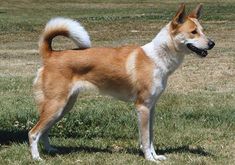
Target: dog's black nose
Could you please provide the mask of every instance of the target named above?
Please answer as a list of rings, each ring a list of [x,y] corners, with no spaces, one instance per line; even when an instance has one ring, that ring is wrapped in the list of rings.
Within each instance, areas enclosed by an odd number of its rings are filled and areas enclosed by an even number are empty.
[[[215,43],[211,40],[210,39],[208,43],[209,49],[212,49],[215,45]]]

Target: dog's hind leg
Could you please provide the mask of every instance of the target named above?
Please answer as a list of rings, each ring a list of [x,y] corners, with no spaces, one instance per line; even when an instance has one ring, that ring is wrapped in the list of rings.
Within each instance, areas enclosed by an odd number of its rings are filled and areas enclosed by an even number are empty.
[[[44,134],[43,138],[44,142],[44,146],[48,148],[46,149],[52,149],[49,143],[48,134],[49,129],[58,121],[62,118],[65,113],[71,109],[73,105],[76,100],[76,95],[74,95],[69,98],[70,99],[61,100],[59,101],[54,99],[45,101],[43,103],[39,120],[35,126],[30,130],[29,135],[29,141],[31,149],[31,152],[33,159],[40,160],[41,160],[38,150],[38,142],[41,136]]]
[[[44,149],[49,153],[53,152],[57,152],[57,149],[51,146],[50,144],[48,135],[49,135],[50,128],[49,127],[47,131],[45,131],[45,132],[41,137],[42,140],[44,145]]]
[[[31,152],[33,159],[40,160],[41,160],[38,150],[38,142],[40,138],[43,134],[47,132],[48,128],[49,128],[53,125],[55,121],[59,119],[62,113],[62,111],[65,105],[65,101],[49,100],[47,100],[44,104],[43,108],[41,111],[40,117],[39,120],[35,126],[30,130],[29,135],[29,141],[31,149]]]
[[[43,134],[41,138],[44,144],[44,147],[46,151],[50,153],[52,152],[56,152],[57,150],[57,149],[52,147],[50,144],[48,134],[49,136],[49,132],[51,128],[54,124],[55,123],[60,120],[66,113],[67,112],[71,110],[73,106],[76,101],[78,93],[75,93],[77,94],[73,94],[72,97],[71,95],[66,105],[63,109],[62,113],[58,119],[54,121],[54,123],[52,123],[50,127],[48,127],[44,134]]]

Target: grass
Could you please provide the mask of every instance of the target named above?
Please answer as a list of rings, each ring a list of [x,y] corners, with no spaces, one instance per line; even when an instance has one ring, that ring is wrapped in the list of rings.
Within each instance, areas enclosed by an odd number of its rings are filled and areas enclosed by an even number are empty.
[[[36,71],[40,66],[40,58],[37,52],[37,44],[40,33],[47,20],[56,15],[79,19],[89,32],[94,46],[118,46],[124,44],[144,44],[151,40],[156,34],[173,16],[179,1],[117,1],[113,0],[93,1],[38,1],[28,0],[7,2],[0,0],[1,4],[0,9],[0,129],[0,164],[155,164],[144,160],[143,156],[138,147],[138,134],[136,114],[132,103],[125,103],[106,96],[91,93],[81,95],[72,111],[63,118],[53,129],[50,135],[52,144],[59,149],[59,153],[52,155],[47,153],[40,147],[41,155],[45,161],[41,163],[32,160],[29,152],[27,134],[28,130],[36,123],[38,116],[32,93],[32,82]],[[235,145],[234,141],[235,133],[235,60],[234,52],[235,24],[235,14],[233,10],[235,6],[232,0],[227,0],[221,3],[208,0],[204,0],[204,14],[202,21],[208,35],[215,40],[216,46],[205,59],[199,59],[192,55],[187,56],[182,66],[170,77],[167,89],[161,98],[156,109],[155,136],[155,144],[157,153],[166,155],[168,159],[160,164],[235,164]],[[73,43],[66,39],[57,37],[53,46],[57,49],[69,49],[74,47]],[[188,10],[197,4],[196,1],[191,1],[187,4]]]

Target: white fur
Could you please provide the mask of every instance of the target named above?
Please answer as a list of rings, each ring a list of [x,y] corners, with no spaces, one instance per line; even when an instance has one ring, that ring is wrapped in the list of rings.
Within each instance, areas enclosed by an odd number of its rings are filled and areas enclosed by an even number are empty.
[[[138,121],[139,131],[140,143],[140,147],[144,153],[145,157],[145,159],[156,162],[156,161],[161,160],[166,160],[166,157],[162,155],[157,155],[154,148],[153,143],[153,122],[155,106],[154,107],[155,102],[152,102],[152,104],[148,106],[150,106],[151,107],[141,105],[137,107]],[[146,120],[148,122],[147,125],[147,130],[143,129],[143,125],[145,125],[144,121]],[[147,120],[144,118],[148,118]]]
[[[131,78],[132,82],[135,82],[136,80],[136,61],[137,51],[133,51],[129,56],[126,62],[126,69],[127,73]]]
[[[36,84],[39,83],[40,85],[41,81],[41,77],[43,69],[43,67],[39,69],[38,70],[36,77],[37,78],[35,78],[33,83],[36,88],[34,91],[34,96],[36,101],[39,102],[43,101],[44,99],[44,94],[40,87],[38,88]]]
[[[202,46],[208,45],[207,43],[208,41],[205,36],[202,32],[202,28],[197,20],[193,20],[198,27],[198,30],[200,34],[200,38],[190,40],[185,37],[184,33],[180,33],[175,36],[174,37],[170,35],[170,23],[163,28],[151,42],[141,47],[147,56],[154,62],[155,66],[153,73],[153,83],[151,91],[151,96],[145,105],[147,107],[151,110],[150,116],[148,120],[148,124],[149,130],[145,134],[145,139],[142,139],[141,145],[146,159],[153,161],[160,160],[164,160],[167,158],[161,155],[157,155],[154,150],[152,133],[153,121],[153,116],[154,106],[161,94],[165,89],[168,77],[171,74],[179,67],[183,60],[185,55],[190,52],[186,46],[186,42],[192,42],[195,46],[201,48],[205,48]],[[146,109],[145,112],[139,113],[138,111],[139,125],[141,125],[141,119],[145,117],[142,117],[147,114]],[[139,109],[141,110],[141,106]]]
[[[181,49],[178,45],[178,43],[183,44],[180,42],[182,36],[178,36],[175,41],[170,35],[169,30],[170,24],[166,25],[151,42],[141,47],[147,56],[154,62],[155,66],[153,72],[153,83],[151,91],[151,97],[147,102],[147,106],[151,111],[149,115],[148,124],[149,129],[147,133],[150,137],[145,137],[149,140],[144,140],[146,144],[142,144],[143,148],[142,147],[146,159],[153,161],[161,160],[165,160],[167,158],[162,155],[157,155],[154,149],[153,142],[153,131],[154,111],[155,103],[156,103],[161,94],[164,90],[166,86],[167,80],[169,75],[175,71],[183,61],[184,55],[180,50]],[[143,114],[138,113],[139,119],[139,125],[141,125],[141,120]]]
[[[146,54],[148,56],[153,60],[156,66],[157,71],[155,73],[156,75],[154,76],[160,76],[164,78],[168,76],[177,69],[182,62],[184,57],[184,54],[179,54],[176,47],[173,40],[172,40],[170,35],[169,32],[169,25],[167,25],[167,26],[163,28],[153,40],[153,41],[143,46],[142,47],[142,48]],[[173,45],[174,46],[176,50],[172,51],[169,47],[169,45],[171,46]]]
[[[153,40],[153,41],[143,46],[142,47],[147,56],[151,58],[155,64],[155,67],[153,73],[153,78],[154,76],[152,89],[151,91],[153,96],[157,97],[161,96],[160,95],[164,90],[165,89],[168,76],[176,70],[182,62],[184,57],[184,55],[182,54],[178,54],[176,50],[171,50],[168,45],[172,46],[173,42],[169,34],[168,28],[169,24],[167,26],[163,28]],[[175,47],[174,44],[173,47]]]
[[[80,25],[80,23],[74,20],[66,18],[59,17],[51,19],[46,25],[45,30],[45,32],[50,31],[59,27],[62,27],[68,30],[69,36],[75,43],[79,48],[87,48],[91,47],[91,43],[90,38],[87,32],[84,28],[84,27]]]
[[[38,69],[36,76],[33,82],[33,84],[36,84],[40,77],[43,70],[43,67],[42,67]]]
[[[38,142],[40,138],[41,134],[39,133],[35,135],[30,135],[30,139],[32,140],[30,147],[31,147],[31,153],[34,160],[42,160],[39,155],[38,148]]]
[[[72,87],[70,91],[69,97],[73,95],[73,94],[77,94],[77,93],[89,90],[93,90],[97,91],[98,90],[97,86],[96,86],[93,84],[87,81],[79,80],[72,86]]]
[[[191,43],[192,44],[196,47],[200,49],[205,49],[206,50],[210,47],[208,45],[208,41],[205,37],[205,39],[201,37],[197,38],[191,39],[189,39],[184,43],[186,44]]]

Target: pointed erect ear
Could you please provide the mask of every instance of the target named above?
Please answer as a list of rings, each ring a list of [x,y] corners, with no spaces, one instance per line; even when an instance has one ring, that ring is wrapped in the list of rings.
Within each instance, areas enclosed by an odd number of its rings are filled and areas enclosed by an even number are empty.
[[[203,6],[202,4],[199,4],[188,16],[192,18],[194,18],[199,19],[201,15]]]
[[[172,21],[172,24],[173,28],[176,28],[178,25],[183,23],[185,19],[185,4],[183,3],[181,3],[179,8]]]

